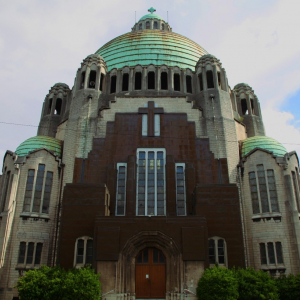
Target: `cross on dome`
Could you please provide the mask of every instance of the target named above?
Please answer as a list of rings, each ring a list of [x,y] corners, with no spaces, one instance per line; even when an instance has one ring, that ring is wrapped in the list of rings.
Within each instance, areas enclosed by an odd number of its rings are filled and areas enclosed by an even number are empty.
[[[152,7],[148,9],[149,13],[150,11],[152,15],[154,11],[155,13],[156,9]]]

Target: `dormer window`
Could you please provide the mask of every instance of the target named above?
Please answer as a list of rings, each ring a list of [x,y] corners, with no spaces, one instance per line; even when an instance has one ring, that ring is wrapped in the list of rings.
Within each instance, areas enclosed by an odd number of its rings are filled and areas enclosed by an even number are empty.
[[[150,22],[148,20],[146,23],[146,29],[150,29]]]

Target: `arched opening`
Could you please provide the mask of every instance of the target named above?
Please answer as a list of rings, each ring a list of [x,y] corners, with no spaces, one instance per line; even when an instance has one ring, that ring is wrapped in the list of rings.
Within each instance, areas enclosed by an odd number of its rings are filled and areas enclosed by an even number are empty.
[[[242,115],[246,115],[248,114],[248,110],[247,103],[246,99],[241,99],[241,103]]]
[[[161,75],[161,89],[164,90],[168,90],[168,76],[167,72],[162,72]]]
[[[142,30],[142,23],[140,23],[139,26],[139,30]]]
[[[213,88],[214,88],[213,72],[212,71],[208,71],[206,72],[207,82],[207,87],[208,89]]]
[[[140,72],[136,72],[135,75],[135,90],[141,90],[142,84],[142,73]]]
[[[62,99],[58,98],[57,98],[55,107],[55,111],[54,114],[59,115],[61,114],[62,103]]]
[[[90,72],[89,83],[88,87],[91,88],[95,88],[96,78],[96,71],[92,71]]]
[[[154,23],[154,29],[158,29],[158,24],[156,20]]]
[[[217,72],[218,81],[218,85],[221,89],[221,76],[220,72]]]
[[[180,74],[176,73],[174,75],[174,90],[176,91],[180,91]]]
[[[155,74],[152,70],[151,72],[148,72],[148,89],[155,89]]]
[[[255,113],[254,100],[252,99],[250,99],[251,109],[252,114],[255,115]]]
[[[81,73],[81,78],[80,89],[83,89],[84,87],[85,75],[85,71]]]
[[[114,75],[111,77],[110,92],[111,93],[115,93],[116,91],[116,79],[117,79],[116,75]]]
[[[161,27],[162,30],[166,29],[164,28],[164,24],[162,24]]]
[[[51,112],[52,105],[53,99],[51,99],[53,98],[49,99],[49,103],[47,113],[48,114],[52,113]]]
[[[198,76],[199,80],[200,91],[204,90],[203,89],[203,79],[202,74],[201,72]]]
[[[150,22],[148,20],[146,23],[146,29],[150,29]]]
[[[186,81],[187,93],[192,93],[192,77],[189,75],[186,76]]]
[[[100,86],[100,91],[103,91],[103,84],[105,75],[102,73],[101,72]]]
[[[122,87],[122,91],[128,91],[129,83],[129,75],[130,74],[127,73],[123,74]]]
[[[136,295],[136,299],[155,298],[165,298],[166,290],[166,259],[162,251],[154,247],[147,247],[140,251],[136,257]]]

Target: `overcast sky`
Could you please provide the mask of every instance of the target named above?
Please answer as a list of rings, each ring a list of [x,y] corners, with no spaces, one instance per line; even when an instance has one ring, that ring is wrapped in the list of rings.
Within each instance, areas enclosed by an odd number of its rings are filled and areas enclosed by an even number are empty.
[[[295,150],[300,154],[300,40],[299,36],[300,26],[300,0],[288,0],[162,0],[145,1],[141,0],[84,0],[26,0],[0,0],[0,157],[1,161],[7,149],[14,151],[20,143],[28,138],[36,135],[43,101],[49,90],[56,82],[63,82],[72,87],[76,73],[83,59],[113,38],[130,31],[135,22],[135,11],[138,19],[147,13],[147,9],[153,6],[158,14],[166,20],[168,10],[169,22],[174,32],[186,36],[220,59],[227,73],[229,83],[232,88],[237,84],[243,82],[248,83],[254,90],[261,104],[266,134],[278,140],[290,151]]]

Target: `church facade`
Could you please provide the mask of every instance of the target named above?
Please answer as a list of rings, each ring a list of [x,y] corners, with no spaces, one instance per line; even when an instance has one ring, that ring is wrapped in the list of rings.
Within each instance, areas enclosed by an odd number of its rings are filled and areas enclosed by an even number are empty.
[[[195,298],[197,282],[207,267],[217,264],[224,267],[251,267],[268,272],[274,276],[300,272],[300,223],[299,162],[296,152],[289,152],[277,141],[266,136],[259,101],[252,88],[243,82],[230,88],[225,70],[219,60],[194,42],[172,31],[171,26],[151,10],[133,26],[131,31],[112,40],[83,60],[79,68],[72,88],[63,83],[57,83],[51,88],[44,101],[37,136],[27,139],[14,151],[7,151],[4,157],[0,189],[0,299],[18,299],[18,293],[14,286],[26,270],[59,264],[65,268],[80,267],[90,264],[101,276],[103,299],[170,299]]]

